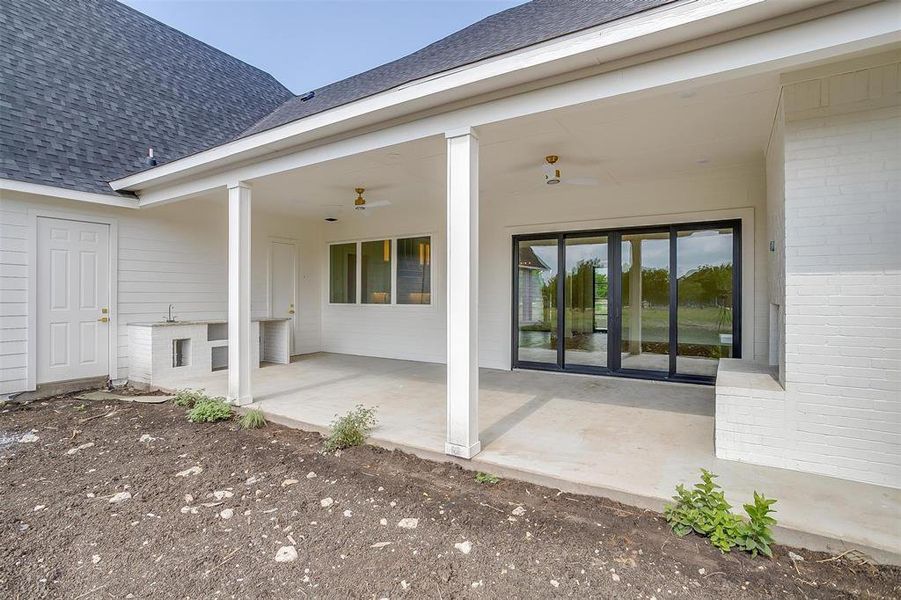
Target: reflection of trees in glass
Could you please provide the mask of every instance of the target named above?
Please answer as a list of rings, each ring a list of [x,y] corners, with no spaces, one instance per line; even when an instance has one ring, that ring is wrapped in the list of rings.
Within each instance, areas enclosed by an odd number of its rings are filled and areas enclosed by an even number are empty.
[[[731,306],[732,284],[733,269],[731,264],[722,264],[720,265],[703,265],[687,273],[679,278],[678,291],[680,305],[687,306]]]
[[[642,302],[655,306],[665,306],[669,304],[669,270],[665,268],[646,268],[641,270],[641,294]],[[630,298],[630,271],[624,271],[622,274],[622,298]]]

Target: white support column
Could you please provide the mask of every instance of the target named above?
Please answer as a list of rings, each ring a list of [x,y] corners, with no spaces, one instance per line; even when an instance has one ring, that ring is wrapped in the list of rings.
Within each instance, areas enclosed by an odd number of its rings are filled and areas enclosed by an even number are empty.
[[[479,209],[478,190],[478,139],[471,128],[446,133],[447,143],[447,433],[445,453],[469,459],[480,451],[478,419],[478,218]]]
[[[228,186],[229,209],[228,256],[228,402],[239,405],[252,403],[251,386],[251,322],[250,318],[251,286],[251,187],[247,182],[237,182]]]

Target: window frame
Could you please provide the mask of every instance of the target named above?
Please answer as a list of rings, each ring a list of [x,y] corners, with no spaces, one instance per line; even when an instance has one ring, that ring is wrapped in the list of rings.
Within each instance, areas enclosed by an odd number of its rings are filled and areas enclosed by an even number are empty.
[[[395,307],[412,308],[417,310],[432,309],[437,305],[434,301],[435,263],[435,234],[431,232],[403,234],[387,236],[378,236],[331,241],[327,242],[325,279],[326,287],[325,293],[327,306],[338,307]],[[424,237],[429,238],[431,260],[429,264],[430,298],[429,303],[399,303],[397,291],[398,240]],[[391,247],[391,303],[363,303],[362,298],[362,244],[366,242],[385,241],[390,241]],[[331,295],[329,286],[331,279],[331,246],[355,243],[357,259],[355,267],[356,291],[356,296],[353,302],[336,303],[331,301]]]

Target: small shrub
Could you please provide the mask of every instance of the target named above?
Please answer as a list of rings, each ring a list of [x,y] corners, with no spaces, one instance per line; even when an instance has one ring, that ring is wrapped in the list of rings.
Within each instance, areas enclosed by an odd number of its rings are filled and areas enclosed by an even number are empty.
[[[267,423],[264,415],[262,411],[258,409],[248,409],[241,417],[239,421],[239,427],[242,429],[252,429],[264,427]]]
[[[482,484],[496,484],[500,482],[500,478],[494,475],[488,473],[482,472],[477,472],[475,476],[475,481]]]
[[[177,406],[188,408],[193,408],[198,402],[211,399],[205,394],[199,390],[184,389],[178,391],[172,402]]]
[[[362,445],[376,424],[375,408],[366,408],[358,404],[355,409],[342,416],[335,419],[331,426],[331,432],[325,443],[325,450],[330,452],[354,446]]]
[[[749,521],[733,513],[719,485],[712,481],[718,476],[701,468],[701,481],[690,490],[681,485],[677,486],[673,504],[665,506],[664,514],[674,533],[680,538],[693,532],[708,537],[712,545],[725,553],[735,547],[748,552],[756,557],[758,553],[771,557],[772,532],[770,526],[775,524],[776,520],[769,516],[772,511],[771,507],[776,501],[754,491],[754,504],[744,504]]]
[[[232,407],[221,398],[206,398],[198,400],[188,412],[188,419],[195,423],[200,423],[213,422],[230,419],[232,416]]]

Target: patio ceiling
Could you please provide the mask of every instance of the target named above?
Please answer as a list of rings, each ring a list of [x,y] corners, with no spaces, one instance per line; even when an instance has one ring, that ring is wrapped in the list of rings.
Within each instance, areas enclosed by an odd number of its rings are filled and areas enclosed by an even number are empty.
[[[605,187],[652,178],[663,179],[709,169],[761,163],[778,102],[779,82],[777,74],[766,74],[734,81],[636,99],[591,103],[480,128],[480,173],[483,198],[499,199],[543,194],[596,195],[598,187],[557,186],[551,190],[543,183],[541,165],[545,154],[559,154],[565,177],[594,177]],[[446,171],[444,138],[432,137],[259,179],[253,182],[256,203],[262,210],[314,218],[352,215],[353,187],[367,187],[366,198],[372,201],[386,199],[392,203],[385,213],[428,202],[443,210]]]

